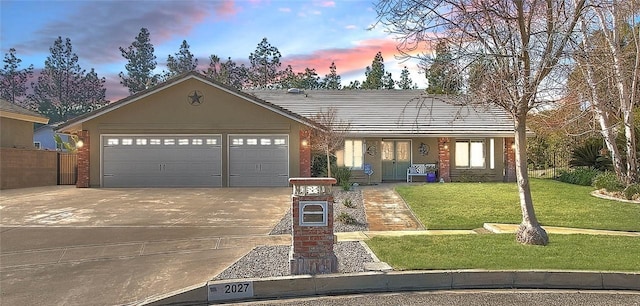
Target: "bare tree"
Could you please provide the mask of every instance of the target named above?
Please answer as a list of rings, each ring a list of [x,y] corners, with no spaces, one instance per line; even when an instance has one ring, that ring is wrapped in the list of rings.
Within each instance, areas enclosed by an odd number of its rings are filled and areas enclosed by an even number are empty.
[[[578,47],[575,53],[576,69],[587,88],[581,89],[582,97],[593,109],[616,172],[621,181],[627,184],[637,183],[639,179],[636,140],[634,125],[634,105],[637,105],[640,76],[640,35],[637,22],[640,15],[640,3],[636,0],[620,1],[598,0],[591,5],[580,20]],[[624,132],[626,154],[624,159],[616,144],[616,138],[621,128]]]
[[[569,41],[585,6],[585,0],[516,0],[512,1],[496,0],[430,0],[424,1],[402,0],[381,0],[376,7],[380,23],[400,39],[399,49],[405,56],[429,44],[444,40],[449,44],[453,60],[457,61],[462,72],[469,74],[473,70],[484,70],[485,77],[481,79],[476,78],[472,89],[462,93],[468,96],[471,103],[488,103],[498,105],[509,113],[514,121],[516,172],[522,215],[522,221],[516,235],[516,240],[523,244],[548,245],[548,235],[540,225],[535,214],[527,172],[526,133],[526,118],[529,111],[558,93],[551,76],[565,52]]]
[[[327,162],[327,176],[331,178],[331,167],[330,156],[343,147],[345,138],[350,128],[350,124],[341,120],[337,116],[337,110],[334,108],[329,108],[324,112],[320,112],[311,118],[321,126],[311,131],[311,146],[314,151],[318,151],[326,154]]]

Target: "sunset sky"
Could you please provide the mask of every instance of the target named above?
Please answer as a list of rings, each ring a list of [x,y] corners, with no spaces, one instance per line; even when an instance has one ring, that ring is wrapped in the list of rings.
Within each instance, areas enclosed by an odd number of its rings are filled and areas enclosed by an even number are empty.
[[[393,73],[394,79],[398,80],[403,66],[410,68],[412,78],[421,88],[425,87],[424,74],[418,74],[415,61],[402,62],[396,59],[396,41],[380,26],[369,30],[376,20],[373,0],[329,1],[261,0],[173,1],[149,0],[109,1],[86,0],[68,1],[11,1],[1,0],[0,4],[1,38],[0,46],[3,58],[10,48],[15,48],[17,57],[23,60],[23,68],[33,63],[36,70],[42,68],[55,39],[59,36],[71,38],[73,50],[79,57],[82,69],[95,68],[99,76],[107,79],[107,99],[114,101],[127,96],[127,89],[120,85],[118,73],[125,70],[125,61],[117,47],[129,47],[143,26],[149,29],[157,58],[159,72],[163,70],[168,55],[177,53],[182,40],[188,40],[191,52],[198,58],[200,71],[207,68],[212,53],[225,60],[228,56],[238,63],[247,63],[249,55],[264,37],[281,52],[283,68],[290,64],[297,73],[307,67],[314,68],[322,78],[328,72],[331,61],[335,62],[344,84],[356,79],[364,81],[364,68],[370,65],[377,51],[381,51],[385,61],[385,68]]]

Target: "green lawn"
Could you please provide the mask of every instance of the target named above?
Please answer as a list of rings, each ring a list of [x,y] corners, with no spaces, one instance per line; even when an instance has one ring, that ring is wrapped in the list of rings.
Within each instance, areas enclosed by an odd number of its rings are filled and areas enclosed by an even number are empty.
[[[564,270],[619,271],[640,271],[640,243],[638,237],[575,235],[550,235],[550,244],[546,246],[527,246],[516,243],[514,234],[493,234],[487,235],[423,236],[377,237],[367,241],[368,245],[380,259],[398,270],[478,269],[499,270],[533,270],[537,269]]]
[[[484,223],[510,223],[517,224],[521,222],[521,214],[516,183],[446,183],[400,186],[396,190],[405,200],[423,224],[429,229],[472,229],[482,227]],[[569,184],[547,179],[531,179],[531,188],[537,217],[542,225],[552,226],[631,231],[640,231],[640,204],[626,203],[596,198],[588,195],[594,188]]]

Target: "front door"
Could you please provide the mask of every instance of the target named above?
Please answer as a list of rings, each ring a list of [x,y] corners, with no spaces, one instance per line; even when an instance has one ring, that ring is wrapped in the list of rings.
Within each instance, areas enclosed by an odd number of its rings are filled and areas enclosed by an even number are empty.
[[[406,170],[410,167],[411,159],[411,142],[408,140],[384,140],[382,148],[382,180],[406,180]]]

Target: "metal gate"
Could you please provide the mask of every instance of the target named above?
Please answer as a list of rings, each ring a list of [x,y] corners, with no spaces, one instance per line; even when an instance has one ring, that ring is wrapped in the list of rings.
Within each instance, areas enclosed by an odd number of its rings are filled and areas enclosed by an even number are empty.
[[[77,178],[77,154],[73,153],[68,153],[58,152],[58,177],[57,181],[58,185],[75,185]]]

